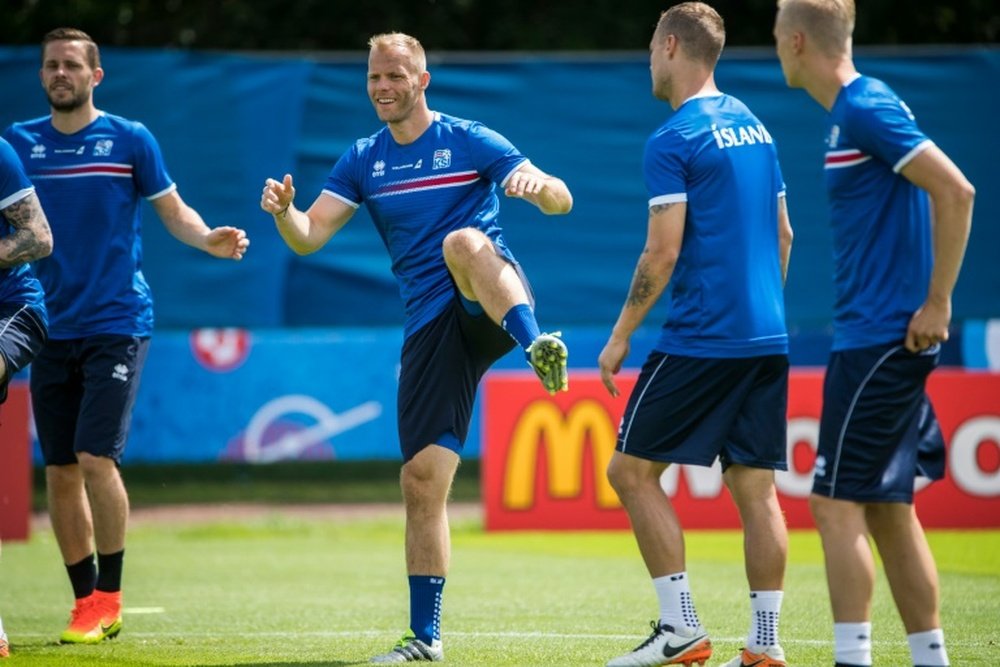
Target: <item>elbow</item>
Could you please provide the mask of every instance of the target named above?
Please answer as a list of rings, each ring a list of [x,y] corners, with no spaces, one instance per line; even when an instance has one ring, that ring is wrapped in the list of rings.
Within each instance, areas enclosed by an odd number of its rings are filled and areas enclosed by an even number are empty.
[[[573,207],[573,200],[572,195],[567,192],[565,197],[561,198],[556,208],[552,212],[552,214],[561,215],[569,214]]]
[[[54,247],[53,237],[50,231],[46,230],[46,232],[38,235],[37,240],[37,250],[33,259],[40,259],[51,255]]]

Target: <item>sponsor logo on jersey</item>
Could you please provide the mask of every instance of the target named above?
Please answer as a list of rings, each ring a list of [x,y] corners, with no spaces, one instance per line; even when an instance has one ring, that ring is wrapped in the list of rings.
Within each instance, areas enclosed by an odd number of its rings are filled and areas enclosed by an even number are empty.
[[[31,159],[44,159],[46,156],[46,147],[41,144],[37,144],[32,147],[31,152]]]
[[[383,160],[377,160],[373,166],[372,177],[380,177],[385,175],[385,169],[386,165]]]
[[[111,150],[113,146],[113,140],[109,139],[103,139],[96,142],[93,151],[93,156],[108,156],[111,154]]]

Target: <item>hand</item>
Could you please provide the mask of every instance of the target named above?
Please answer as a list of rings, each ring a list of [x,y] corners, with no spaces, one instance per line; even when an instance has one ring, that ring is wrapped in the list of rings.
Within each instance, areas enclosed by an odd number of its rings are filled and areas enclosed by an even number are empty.
[[[244,230],[228,226],[212,228],[205,239],[206,246],[204,251],[218,258],[228,258],[238,261],[242,259],[250,243]]]
[[[273,179],[267,179],[264,186],[261,199],[261,208],[265,211],[273,215],[277,215],[286,211],[293,201],[295,194],[295,189],[293,186],[293,179],[289,173],[284,176],[283,182],[279,182]]]
[[[522,169],[514,173],[509,179],[505,189],[506,196],[520,198],[530,198],[538,195],[544,190],[549,177],[544,175],[535,173]]]
[[[943,301],[936,301],[928,300],[916,311],[909,322],[904,346],[910,351],[916,353],[927,349],[936,344],[947,341],[949,337],[948,329],[951,317],[951,303],[949,299]]]
[[[612,397],[618,397],[620,393],[612,377],[619,372],[623,362],[630,350],[630,343],[628,339],[619,339],[612,335],[599,355],[598,362],[602,382]]]

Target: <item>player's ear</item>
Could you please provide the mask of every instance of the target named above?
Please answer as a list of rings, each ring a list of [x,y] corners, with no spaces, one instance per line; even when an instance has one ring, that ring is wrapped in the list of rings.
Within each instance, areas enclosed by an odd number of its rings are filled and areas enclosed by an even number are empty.
[[[428,89],[431,77],[429,72],[425,71],[420,76],[420,88],[422,91]]]
[[[99,85],[102,81],[104,76],[104,71],[102,67],[98,67],[93,70],[93,83],[95,87]]]

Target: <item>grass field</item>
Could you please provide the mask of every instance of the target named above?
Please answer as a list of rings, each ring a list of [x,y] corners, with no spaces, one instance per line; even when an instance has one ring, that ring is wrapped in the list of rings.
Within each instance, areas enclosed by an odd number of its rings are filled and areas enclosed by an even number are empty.
[[[307,518],[278,509],[250,518],[187,523],[134,521],[126,555],[124,632],[118,639],[95,646],[60,646],[56,641],[71,606],[71,593],[52,535],[47,529],[36,530],[30,542],[5,544],[0,569],[0,612],[14,648],[9,665],[346,665],[365,663],[371,655],[388,649],[406,627],[408,608],[402,554],[402,516],[395,512],[380,518]],[[648,632],[647,622],[656,615],[655,598],[630,532],[485,534],[477,518],[453,521],[453,561],[444,600],[443,636],[448,665],[598,665],[638,643]],[[941,570],[944,620],[953,666],[996,664],[1000,641],[1000,532],[933,532],[930,539]],[[690,532],[687,541],[692,587],[699,613],[716,646],[714,665],[735,656],[748,628],[748,606],[741,560],[741,538],[737,532]],[[813,532],[793,533],[781,631],[791,665],[825,667],[832,665],[831,629],[819,543]],[[875,665],[910,665],[903,629],[895,614],[884,578],[879,579],[874,617]]]

